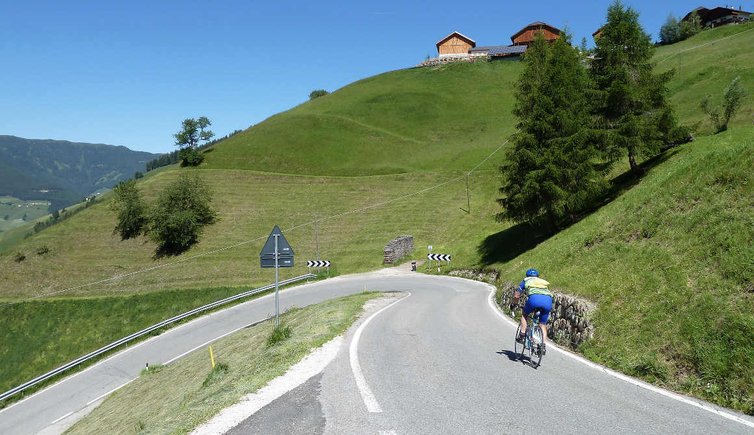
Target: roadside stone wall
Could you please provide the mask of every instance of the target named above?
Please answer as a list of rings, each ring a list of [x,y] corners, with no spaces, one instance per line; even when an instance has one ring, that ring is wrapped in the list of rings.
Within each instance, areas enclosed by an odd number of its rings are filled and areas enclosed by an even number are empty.
[[[405,256],[410,254],[413,250],[414,246],[412,235],[404,235],[406,236],[401,236],[389,242],[384,249],[384,259],[383,264],[393,264]]]
[[[548,337],[557,343],[576,350],[583,342],[593,337],[594,329],[591,317],[596,307],[592,302],[564,293],[556,288],[551,288],[554,294],[553,301],[553,307],[548,323]],[[513,302],[513,291],[518,287],[518,283],[500,282],[498,271],[454,270],[448,275],[472,279],[494,285],[498,290],[495,298],[498,305],[506,315],[513,317],[510,306]],[[526,302],[526,296],[522,296],[520,301],[521,307]],[[520,310],[516,310],[516,315],[520,317]]]

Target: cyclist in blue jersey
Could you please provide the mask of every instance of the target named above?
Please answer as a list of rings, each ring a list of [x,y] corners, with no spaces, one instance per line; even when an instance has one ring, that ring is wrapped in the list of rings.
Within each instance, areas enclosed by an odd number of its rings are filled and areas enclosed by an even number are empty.
[[[517,304],[521,295],[525,293],[528,297],[523,309],[520,321],[520,335],[515,339],[523,344],[525,337],[525,333],[527,326],[527,316],[537,309],[540,309],[539,325],[541,329],[543,340],[547,335],[547,329],[546,325],[552,308],[552,293],[549,289],[549,282],[539,277],[539,272],[532,268],[526,271],[526,276],[519,286],[514,292],[514,299]]]

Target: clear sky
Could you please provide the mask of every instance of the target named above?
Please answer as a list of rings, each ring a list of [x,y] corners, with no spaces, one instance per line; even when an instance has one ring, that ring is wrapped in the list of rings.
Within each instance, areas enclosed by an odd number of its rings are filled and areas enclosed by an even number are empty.
[[[39,139],[54,139],[123,145],[136,150],[163,152],[174,151],[173,136],[185,117],[209,116],[217,137],[247,127],[306,101],[314,88],[333,91],[352,82],[387,71],[413,66],[436,53],[435,42],[457,30],[483,45],[510,44],[510,35],[532,21],[544,21],[572,32],[576,45],[586,36],[591,46],[591,33],[603,24],[610,0],[584,1],[496,1],[484,2],[383,0],[368,3],[342,0],[306,1],[219,1],[159,0],[146,1],[6,0],[0,9],[0,133]],[[695,0],[623,0],[639,12],[642,25],[655,38],[669,13],[680,17],[695,7],[725,5]],[[735,2],[752,12],[754,0]]]

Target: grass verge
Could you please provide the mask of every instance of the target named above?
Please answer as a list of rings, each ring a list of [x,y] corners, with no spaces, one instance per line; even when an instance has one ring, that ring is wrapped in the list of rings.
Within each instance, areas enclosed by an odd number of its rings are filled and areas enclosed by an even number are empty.
[[[67,433],[73,434],[106,433],[120,433],[129,431],[155,433],[186,433],[247,394],[254,392],[285,372],[314,349],[346,331],[362,312],[363,306],[368,300],[378,297],[381,293],[363,293],[329,301],[300,309],[288,310],[281,319],[293,332],[289,338],[272,346],[267,346],[267,341],[274,328],[274,321],[265,322],[222,339],[212,345],[216,360],[219,364],[211,369],[209,353],[204,348],[156,372],[151,372],[112,394],[93,412],[73,426]]]

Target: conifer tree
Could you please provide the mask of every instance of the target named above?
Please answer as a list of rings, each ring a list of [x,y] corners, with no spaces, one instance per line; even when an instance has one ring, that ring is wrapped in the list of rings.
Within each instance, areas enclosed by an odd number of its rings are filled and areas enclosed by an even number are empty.
[[[530,221],[544,217],[555,230],[564,222],[572,222],[578,214],[605,185],[603,174],[597,165],[602,158],[590,129],[590,82],[579,52],[569,44],[569,36],[564,35],[550,46],[540,34],[528,49],[524,60],[525,69],[518,82],[514,112],[519,120],[517,133],[513,135],[513,145],[501,170],[507,180],[499,192],[505,196],[497,201],[505,209],[497,215],[498,220],[509,219],[519,222]]]
[[[653,53],[653,46],[649,36],[643,30],[638,21],[638,13],[617,0],[608,8],[607,23],[603,28],[601,37],[596,41],[595,58],[592,64],[591,73],[598,91],[595,106],[606,143],[627,153],[631,170],[639,173],[637,156],[649,157],[657,154],[675,128],[674,118],[666,99],[666,85],[673,72],[657,75],[653,74],[650,61]]]

